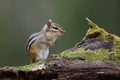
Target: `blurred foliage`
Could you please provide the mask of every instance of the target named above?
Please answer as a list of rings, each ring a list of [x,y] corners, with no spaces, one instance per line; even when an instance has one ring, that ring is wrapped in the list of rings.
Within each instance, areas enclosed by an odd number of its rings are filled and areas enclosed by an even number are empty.
[[[48,19],[52,19],[54,23],[55,22],[61,24],[66,31],[65,35],[60,38],[56,41],[56,45],[52,48],[51,49],[50,53],[57,53],[70,48],[82,39],[88,27],[87,26],[84,18],[87,17],[91,19],[99,25],[104,27],[108,31],[115,34],[120,35],[119,31],[119,27],[120,23],[118,22],[120,17],[120,1],[118,0],[71,0],[45,0],[0,0],[0,37],[1,35],[0,42],[0,66],[12,66],[29,64],[29,59],[27,55],[25,47],[26,47],[26,43],[29,36],[33,33],[39,31],[46,22]]]

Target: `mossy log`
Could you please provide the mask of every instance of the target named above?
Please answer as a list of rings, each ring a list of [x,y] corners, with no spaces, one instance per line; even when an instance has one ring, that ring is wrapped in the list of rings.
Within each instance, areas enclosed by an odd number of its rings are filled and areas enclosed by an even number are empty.
[[[119,80],[120,78],[120,38],[117,36],[113,34],[109,33],[102,28],[98,27],[97,25],[87,18],[86,17],[87,22],[90,26],[85,36],[81,42],[80,42],[72,48],[62,52],[58,54],[52,54],[47,60],[28,65],[15,67],[6,67],[0,68],[0,80]]]
[[[81,60],[80,59],[76,59],[72,60],[74,59],[64,58],[62,58],[58,60],[54,60],[52,61],[48,64],[46,64],[46,65],[43,69],[39,69],[43,66],[36,66],[36,70],[35,68],[31,68],[31,70],[26,70],[23,68],[7,67],[1,68],[0,71],[0,80],[119,80],[120,78],[120,68],[117,66],[112,66],[99,61],[90,62]],[[29,64],[28,66],[30,66]]]

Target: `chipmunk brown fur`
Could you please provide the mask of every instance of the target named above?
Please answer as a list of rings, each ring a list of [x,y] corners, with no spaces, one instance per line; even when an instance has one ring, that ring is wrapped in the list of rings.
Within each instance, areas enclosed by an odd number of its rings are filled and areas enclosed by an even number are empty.
[[[55,45],[54,44],[54,43],[59,36],[60,36],[65,32],[59,24],[54,23],[50,20],[48,20],[46,24],[44,26],[41,31],[36,33],[32,34],[28,40],[27,46],[27,50],[30,60],[32,63],[43,60],[47,58],[49,54],[49,48]]]

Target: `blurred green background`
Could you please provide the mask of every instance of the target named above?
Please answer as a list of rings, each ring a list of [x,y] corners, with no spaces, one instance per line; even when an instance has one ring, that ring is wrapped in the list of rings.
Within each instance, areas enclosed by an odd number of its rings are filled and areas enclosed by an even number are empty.
[[[56,45],[50,49],[50,53],[58,53],[64,50],[68,49],[72,47],[83,38],[85,33],[88,28],[88,25],[86,24],[85,17],[89,18],[100,26],[104,28],[108,31],[117,35],[120,36],[120,9],[120,0],[0,0],[0,66],[20,66],[31,63],[30,62],[26,52],[26,44],[27,40],[32,33],[40,31],[40,30],[44,25],[48,19],[52,19],[53,21],[54,22],[59,23],[66,31],[65,35],[61,37],[56,41]]]

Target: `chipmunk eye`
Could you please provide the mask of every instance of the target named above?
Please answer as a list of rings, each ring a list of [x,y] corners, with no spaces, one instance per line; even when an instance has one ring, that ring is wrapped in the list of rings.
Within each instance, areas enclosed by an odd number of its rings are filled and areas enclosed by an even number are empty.
[[[60,30],[56,27],[53,27],[53,29],[58,30]]]

